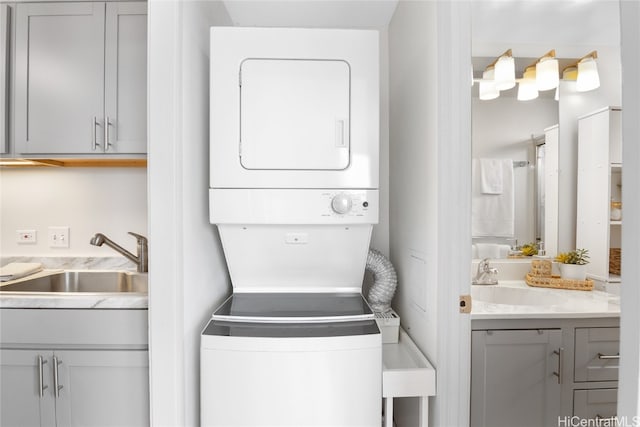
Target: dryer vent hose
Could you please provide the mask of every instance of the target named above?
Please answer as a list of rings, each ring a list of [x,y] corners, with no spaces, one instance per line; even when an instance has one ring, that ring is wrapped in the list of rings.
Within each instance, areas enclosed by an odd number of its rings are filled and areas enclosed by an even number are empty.
[[[376,250],[370,248],[366,263],[366,269],[372,273],[374,281],[369,291],[367,300],[374,311],[379,313],[383,313],[391,310],[391,302],[397,286],[397,277],[396,272],[391,262],[382,254]]]

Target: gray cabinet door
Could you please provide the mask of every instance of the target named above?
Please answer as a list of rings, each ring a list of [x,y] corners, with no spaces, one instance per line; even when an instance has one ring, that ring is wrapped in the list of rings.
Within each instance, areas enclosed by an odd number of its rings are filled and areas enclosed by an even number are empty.
[[[535,427],[556,425],[560,411],[561,384],[554,372],[558,372],[560,356],[553,351],[559,351],[561,344],[561,330],[495,330],[493,331],[472,331],[471,423],[473,427],[529,426]]]
[[[55,403],[51,394],[53,387],[52,383],[51,351],[17,350],[2,349],[0,353],[0,424],[4,427],[16,427],[49,426],[55,425]]]
[[[104,45],[105,3],[23,3],[17,5],[16,30],[15,99],[15,133],[16,151],[20,153],[90,153],[102,150],[103,137],[104,97]]]
[[[107,143],[104,150],[108,153],[146,153],[147,149],[146,103],[147,97],[147,4],[143,2],[115,2],[106,4],[105,75],[105,121],[107,125],[105,136]]]
[[[58,361],[58,385],[61,386],[56,403],[57,427],[75,426],[79,427],[104,426],[142,426],[149,425],[149,397],[148,352],[140,350],[70,350],[68,351],[55,351],[54,355]]]

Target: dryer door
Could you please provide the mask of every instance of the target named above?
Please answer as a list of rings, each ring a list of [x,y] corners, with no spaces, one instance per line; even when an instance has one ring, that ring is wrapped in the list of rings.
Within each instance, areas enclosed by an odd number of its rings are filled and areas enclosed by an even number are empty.
[[[348,167],[350,162],[349,138],[350,106],[350,68],[348,63],[341,60],[245,59],[240,67],[240,157],[242,166],[247,169],[278,170],[342,170]]]

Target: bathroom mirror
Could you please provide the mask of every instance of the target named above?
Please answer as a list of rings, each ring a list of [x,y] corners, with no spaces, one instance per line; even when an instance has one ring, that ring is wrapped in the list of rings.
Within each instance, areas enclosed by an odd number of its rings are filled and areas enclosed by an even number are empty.
[[[482,1],[472,3],[472,46],[474,78],[481,78],[485,68],[510,48],[515,59],[516,79],[521,78],[524,69],[551,50],[555,49],[560,71],[567,65],[596,49],[598,53],[597,63],[601,84],[598,89],[587,92],[577,92],[575,81],[561,80],[558,89],[558,101],[555,90],[540,91],[538,98],[527,101],[517,101],[518,86],[500,92],[497,98],[490,100],[479,100],[477,82],[472,88],[472,157],[477,164],[478,159],[510,159],[513,163],[513,236],[474,236],[474,257],[483,256],[477,253],[477,244],[488,243],[514,246],[532,242],[550,240],[549,255],[575,248],[577,153],[577,118],[607,105],[620,105],[621,99],[619,24],[619,6],[617,2],[575,2],[561,1],[553,3]],[[544,175],[556,173],[556,188],[549,194],[545,194]],[[556,144],[549,154],[545,142],[545,133],[555,132]],[[550,160],[553,167],[543,167],[543,162],[548,164]],[[479,184],[475,175],[474,185]],[[499,255],[506,255],[503,248]]]

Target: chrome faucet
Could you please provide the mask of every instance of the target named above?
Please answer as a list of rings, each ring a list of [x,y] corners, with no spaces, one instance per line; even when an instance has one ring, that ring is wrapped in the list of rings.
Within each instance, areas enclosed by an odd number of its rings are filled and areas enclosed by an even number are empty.
[[[132,232],[127,233],[133,236],[137,239],[137,257],[111,240],[101,233],[97,233],[90,239],[90,244],[96,246],[101,246],[105,244],[121,254],[136,264],[138,272],[148,272],[148,241],[146,237]]]
[[[490,267],[488,257],[479,262],[477,271],[476,276],[472,281],[472,285],[498,285],[497,275],[498,271],[496,268]]]

